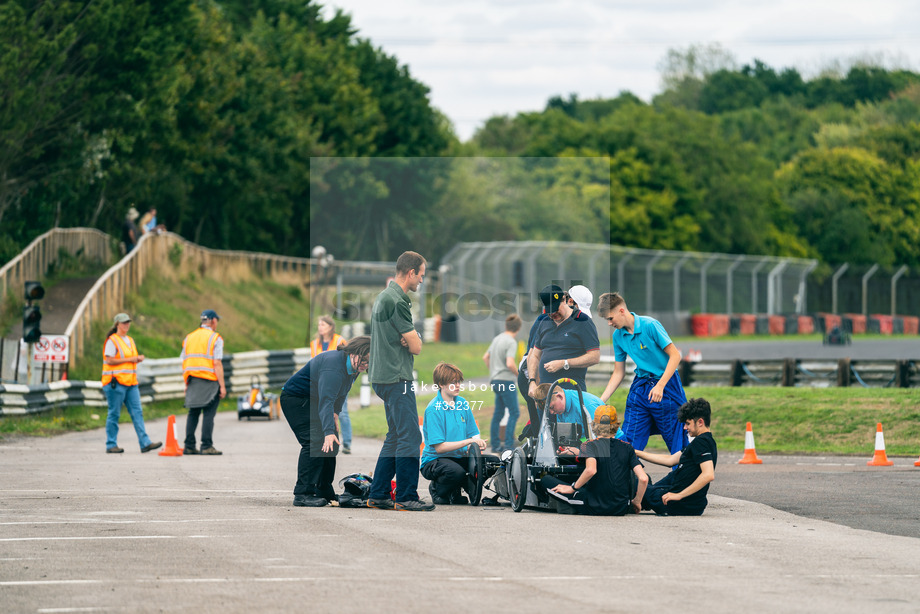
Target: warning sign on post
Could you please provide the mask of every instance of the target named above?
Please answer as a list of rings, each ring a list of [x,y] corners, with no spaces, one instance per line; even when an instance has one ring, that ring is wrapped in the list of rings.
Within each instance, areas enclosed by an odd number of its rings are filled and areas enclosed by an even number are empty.
[[[33,344],[32,351],[32,357],[34,362],[65,363],[69,362],[69,337],[66,335],[43,335]]]

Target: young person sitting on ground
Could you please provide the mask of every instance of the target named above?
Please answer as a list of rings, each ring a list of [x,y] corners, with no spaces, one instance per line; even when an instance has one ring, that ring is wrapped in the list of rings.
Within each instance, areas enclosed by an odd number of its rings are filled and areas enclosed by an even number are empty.
[[[711,408],[709,402],[701,398],[688,399],[679,409],[677,417],[693,440],[683,450],[670,455],[649,453],[637,450],[636,454],[643,460],[664,466],[677,468],[648,488],[642,503],[644,509],[651,509],[658,515],[701,515],[708,503],[706,497],[710,483],[714,480],[714,472],[717,461],[717,446],[710,430]]]
[[[486,450],[486,441],[480,438],[480,433],[469,404],[463,397],[459,396],[463,374],[457,366],[441,362],[433,370],[433,382],[439,389],[438,393],[425,409],[423,423],[424,448],[421,458],[420,474],[430,481],[429,489],[434,505],[465,504],[469,500],[461,493],[461,487],[465,486],[467,477],[467,447],[471,444],[479,445],[480,450]]]
[[[585,469],[573,484],[568,484],[550,475],[543,476],[540,480],[542,486],[559,501],[556,509],[561,513],[576,513],[590,515],[624,515],[630,512],[638,513],[649,480],[631,445],[614,438],[619,426],[616,408],[602,404],[595,412],[592,428],[597,438],[584,443],[582,454],[585,458]]]

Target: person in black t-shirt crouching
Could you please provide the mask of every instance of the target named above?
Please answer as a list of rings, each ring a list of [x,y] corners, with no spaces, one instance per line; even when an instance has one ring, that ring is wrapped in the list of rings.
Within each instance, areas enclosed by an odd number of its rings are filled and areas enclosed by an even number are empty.
[[[631,445],[614,438],[619,426],[616,409],[612,406],[602,405],[596,409],[592,429],[597,438],[583,444],[580,455],[585,458],[585,469],[572,485],[548,475],[541,478],[541,484],[549,494],[565,504],[559,507],[560,513],[576,513],[590,515],[624,515],[631,511],[638,513],[649,480]],[[637,486],[634,492],[634,482]]]
[[[678,421],[684,424],[688,434],[693,439],[682,451],[669,455],[650,453],[636,450],[636,454],[643,460],[668,467],[678,466],[663,479],[648,487],[642,502],[644,509],[650,509],[660,515],[702,515],[707,503],[706,497],[710,483],[714,480],[714,473],[717,462],[717,446],[710,429],[711,408],[709,402],[701,398],[693,398],[683,404],[678,411]]]

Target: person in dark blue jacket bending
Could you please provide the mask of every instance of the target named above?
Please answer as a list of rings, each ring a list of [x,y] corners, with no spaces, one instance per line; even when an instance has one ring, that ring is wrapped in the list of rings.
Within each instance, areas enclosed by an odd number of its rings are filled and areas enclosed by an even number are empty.
[[[360,373],[367,369],[370,349],[370,336],[360,336],[332,351],[322,353],[314,357],[284,384],[280,400],[282,411],[302,447],[298,463],[298,476],[294,491],[293,505],[303,507],[319,507],[327,505],[336,495],[333,489],[333,481],[340,442],[337,435],[334,414],[340,413],[346,402],[348,393]]]

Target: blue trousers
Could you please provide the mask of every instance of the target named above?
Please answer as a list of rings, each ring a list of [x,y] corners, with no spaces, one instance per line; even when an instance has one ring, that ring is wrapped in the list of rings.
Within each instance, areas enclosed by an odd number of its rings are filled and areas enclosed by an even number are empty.
[[[338,415],[341,434],[341,441],[344,446],[350,447],[352,440],[352,428],[346,402],[341,411]]]
[[[491,426],[490,434],[492,450],[496,452],[502,449],[514,449],[516,423],[519,416],[519,409],[516,386],[516,382],[509,380],[495,380],[490,383],[495,394],[495,406]],[[506,427],[504,443],[500,439],[500,423],[507,407],[509,415]]]
[[[125,386],[114,380],[103,387],[108,403],[108,411],[106,425],[107,448],[117,447],[117,437],[119,429],[119,421],[122,405],[125,405],[133,423],[141,449],[150,444],[151,440],[146,432],[138,386]]]
[[[637,450],[644,450],[651,435],[656,433],[661,435],[671,453],[679,452],[689,444],[684,425],[677,420],[678,410],[687,400],[678,375],[676,371],[667,384],[661,402],[655,403],[648,399],[649,391],[659,382],[655,378],[635,378],[630,388],[626,402],[622,427],[623,435],[619,438],[629,443]]]
[[[415,394],[411,381],[401,380],[392,384],[372,384],[373,390],[384,402],[388,431],[378,458],[368,498],[381,499],[389,497],[392,478],[396,478],[395,502],[403,502],[419,499],[417,490],[419,478],[420,460],[420,448],[422,440]]]

